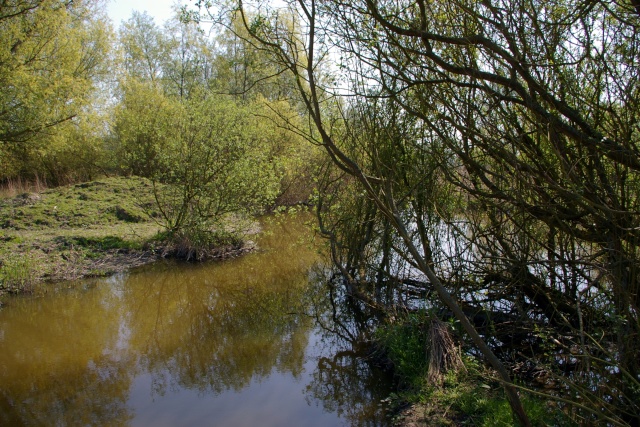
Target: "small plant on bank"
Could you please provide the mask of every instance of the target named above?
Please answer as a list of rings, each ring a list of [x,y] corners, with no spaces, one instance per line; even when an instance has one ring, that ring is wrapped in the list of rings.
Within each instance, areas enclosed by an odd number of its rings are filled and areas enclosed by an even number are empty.
[[[29,254],[22,254],[19,256],[9,256],[0,261],[0,291],[17,292],[28,292],[35,282],[35,273],[32,258]]]
[[[231,255],[235,252],[241,251],[244,245],[240,235],[236,233],[203,228],[197,227],[185,227],[180,229],[173,233],[163,233],[158,236],[169,243],[168,252],[174,257],[190,261],[201,261],[207,259],[223,258]]]

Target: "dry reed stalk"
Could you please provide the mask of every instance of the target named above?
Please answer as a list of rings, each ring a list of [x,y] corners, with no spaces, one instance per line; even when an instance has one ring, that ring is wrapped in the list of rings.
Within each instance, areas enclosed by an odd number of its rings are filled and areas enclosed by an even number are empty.
[[[15,178],[8,178],[5,182],[0,185],[0,198],[12,198],[20,194],[29,193],[40,193],[44,191],[48,188],[46,181],[40,179],[40,177],[36,174],[34,181],[29,181],[23,180],[23,178],[19,176]]]
[[[444,322],[438,319],[434,318],[431,322],[429,330],[428,342],[429,346],[428,350],[429,365],[427,377],[428,381],[432,384],[441,384],[444,377],[445,373],[451,370],[457,371],[464,367],[460,353],[460,349],[455,343],[448,325]]]

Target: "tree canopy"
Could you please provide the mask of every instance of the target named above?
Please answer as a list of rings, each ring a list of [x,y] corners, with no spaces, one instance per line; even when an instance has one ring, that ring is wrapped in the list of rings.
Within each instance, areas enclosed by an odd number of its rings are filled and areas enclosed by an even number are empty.
[[[0,95],[0,144],[20,147],[59,124],[76,117],[89,100],[88,96],[99,75],[105,71],[104,62],[109,46],[109,30],[104,17],[96,6],[84,1],[29,0],[25,1],[5,1],[0,6],[0,85],[3,89]]]
[[[244,27],[294,75],[314,127],[306,137],[326,150],[339,170],[351,177],[342,181],[351,188],[343,192],[331,177],[320,211],[324,231],[334,242],[334,256],[354,292],[385,304],[379,289],[367,291],[371,278],[401,285],[401,295],[416,285],[439,296],[428,303],[452,311],[474,344],[509,385],[507,367],[514,360],[564,383],[566,389],[548,395],[574,406],[583,422],[638,423],[639,333],[638,173],[640,164],[638,132],[638,13],[633,3],[529,0],[468,2],[400,1],[327,1],[301,0],[288,3],[287,12],[264,3],[249,8],[237,1],[230,11],[245,10]],[[513,408],[523,425],[528,423],[513,387],[506,386]],[[293,31],[284,15],[295,15],[299,24]],[[494,320],[489,328],[479,326],[481,316]],[[353,194],[362,194],[365,199],[354,201]],[[334,70],[320,64],[335,62]]]

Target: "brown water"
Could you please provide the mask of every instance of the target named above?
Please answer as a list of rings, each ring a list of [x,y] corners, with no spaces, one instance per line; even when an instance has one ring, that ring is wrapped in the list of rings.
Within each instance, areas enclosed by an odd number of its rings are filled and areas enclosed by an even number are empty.
[[[387,422],[378,402],[389,392],[387,383],[372,371],[356,351],[319,329],[310,313],[323,314],[313,303],[323,291],[321,257],[308,238],[310,234],[298,218],[265,226],[271,231],[258,240],[262,251],[231,261],[203,264],[159,263],[136,272],[100,280],[86,281],[74,290],[59,290],[41,297],[11,298],[0,311],[0,426],[33,425],[62,426],[89,425],[112,426],[384,426]]]

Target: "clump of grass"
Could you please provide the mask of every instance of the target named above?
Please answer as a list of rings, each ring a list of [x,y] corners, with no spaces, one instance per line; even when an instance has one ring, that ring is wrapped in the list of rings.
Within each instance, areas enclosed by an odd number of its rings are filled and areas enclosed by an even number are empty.
[[[36,281],[34,263],[30,254],[20,254],[19,256],[15,255],[7,256],[4,260],[0,261],[0,289],[9,292],[28,292]]]
[[[502,387],[490,370],[478,362],[474,357],[451,350],[456,346],[447,323],[432,319],[425,311],[396,318],[394,322],[379,326],[376,337],[400,382],[399,392],[391,396],[389,401],[398,407],[408,404],[414,405],[426,425],[517,426]],[[560,410],[551,407],[549,403],[533,397],[523,396],[523,405],[533,424],[537,426],[550,425],[559,426],[572,425]]]
[[[235,233],[217,230],[209,230],[198,227],[186,227],[177,231],[160,233],[156,236],[156,240],[166,244],[166,254],[176,258],[191,261],[201,261],[209,259],[217,259],[231,257],[244,251],[244,243],[240,236]]]
[[[88,237],[80,236],[60,236],[54,239],[60,246],[67,247],[77,247],[100,251],[113,250],[138,250],[142,248],[142,244],[139,242],[125,240],[118,236],[109,235],[105,236]]]

